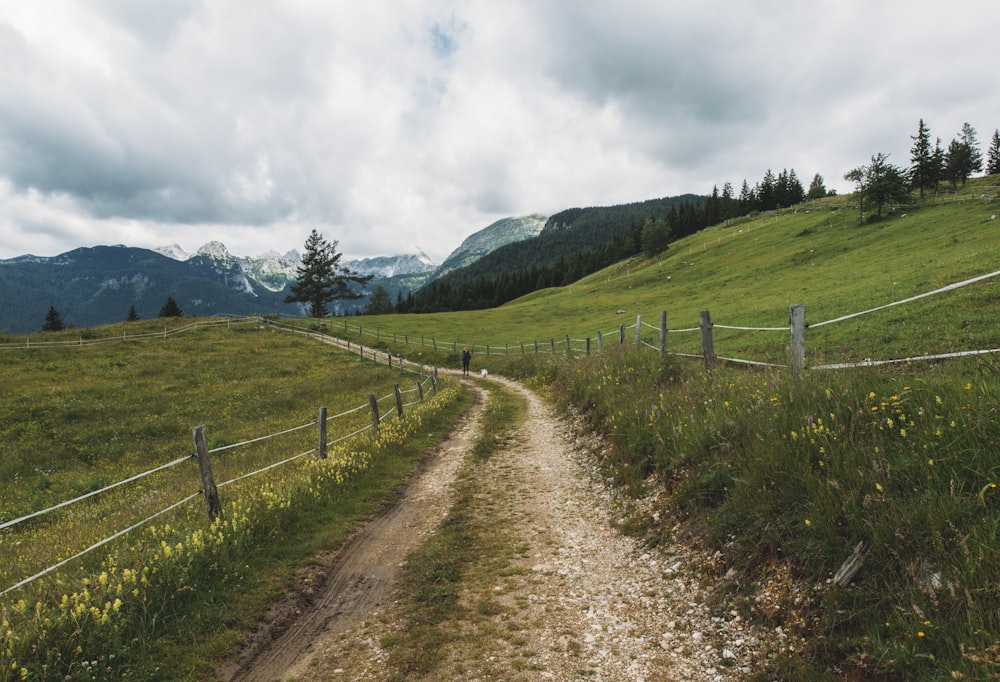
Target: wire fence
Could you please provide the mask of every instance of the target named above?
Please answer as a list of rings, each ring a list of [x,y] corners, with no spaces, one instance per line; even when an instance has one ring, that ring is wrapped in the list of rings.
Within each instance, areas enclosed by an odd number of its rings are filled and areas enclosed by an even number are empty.
[[[934,296],[950,292],[1000,276],[1000,271],[994,271],[872,308],[813,323],[806,323],[802,306],[800,327],[796,329],[795,305],[790,308],[790,325],[781,327],[718,324],[711,321],[708,311],[702,311],[702,320],[698,326],[672,329],[666,327],[666,311],[661,311],[660,325],[651,324],[638,315],[634,324],[622,324],[616,329],[596,332],[596,336],[572,337],[568,334],[541,340],[489,343],[455,340],[443,342],[433,337],[420,336],[420,346],[451,350],[457,354],[459,348],[469,348],[472,352],[488,356],[536,353],[562,354],[587,353],[600,350],[609,339],[623,346],[634,335],[634,346],[666,354],[668,335],[700,333],[702,337],[702,353],[670,352],[674,356],[703,359],[708,364],[718,361],[755,366],[799,370],[822,370],[845,369],[914,362],[939,360],[997,353],[1000,349],[992,348],[885,359],[865,359],[860,361],[804,366],[804,347],[806,330],[814,330]],[[787,363],[757,359],[721,356],[715,353],[713,335],[715,329],[742,332],[789,334],[792,359]],[[391,340],[395,343],[417,343],[407,335],[351,324],[344,318],[343,333],[359,339]],[[643,331],[659,331],[659,343],[652,342]],[[337,338],[337,343],[350,346],[351,342]]]
[[[703,311],[700,326],[667,330],[665,312],[661,312],[659,326],[650,324],[637,315],[635,323],[597,334],[597,351],[601,350],[604,337],[617,338],[619,344],[625,344],[628,332],[635,332],[635,346],[666,353],[666,334],[685,334],[699,332],[702,336],[703,353],[672,353],[680,357],[702,358],[709,364],[719,361],[766,367],[804,369],[804,330],[824,327],[955,290],[1000,276],[1000,271],[994,271],[887,304],[807,325],[805,321],[804,306],[791,306],[789,327],[720,325],[712,323],[708,311]],[[325,422],[343,418],[369,408],[373,411],[373,423],[321,443],[316,447],[222,482],[219,487],[227,486],[319,452],[325,452],[325,448],[377,428],[381,421],[393,415],[404,416],[404,409],[423,400],[424,387],[429,384],[436,390],[438,373],[436,367],[429,373],[425,365],[348,339],[330,335],[324,330],[313,330],[261,317],[249,317],[197,322],[160,333],[54,342],[39,342],[0,346],[0,349],[95,344],[126,340],[161,338],[202,327],[254,323],[314,338],[375,362],[384,362],[391,368],[418,374],[421,378],[414,389],[401,390],[397,384],[394,392],[380,397],[370,394],[368,402],[325,418]],[[713,328],[768,333],[790,333],[792,360],[790,365],[743,358],[719,356],[714,353]],[[196,453],[163,464],[97,490],[0,524],[1,531],[112,490],[196,458]],[[1000,347],[887,359],[865,359],[861,361],[818,365],[807,368],[813,370],[834,370],[985,355],[1000,352]],[[206,492],[202,490],[182,499],[42,571],[0,591],[0,597],[19,588],[145,524]],[[554,337],[540,344],[538,340],[516,342],[513,347],[523,353],[591,351],[591,337],[572,338],[567,333],[558,343]],[[207,450],[212,454],[275,438],[320,425],[317,420],[256,438]],[[456,339],[449,343],[456,353],[459,345],[490,354],[503,348],[503,354],[510,354],[511,344],[462,344]],[[344,333],[381,340],[383,332],[350,325],[345,319]],[[656,345],[642,338],[643,329],[659,331],[660,344]],[[437,339],[422,336],[420,343],[438,349]],[[385,410],[384,417],[378,406],[395,400],[396,410]],[[400,334],[392,334],[393,341],[399,343]],[[417,394],[413,401],[402,397]],[[402,334],[404,343],[409,344],[409,337]]]
[[[207,464],[207,456],[252,445],[307,429],[319,427],[320,441],[317,446],[289,457],[270,463],[211,486],[217,489],[251,478],[311,455],[324,458],[328,448],[344,442],[370,431],[377,432],[379,425],[389,419],[405,417],[405,409],[424,401],[425,387],[435,393],[439,384],[437,369],[425,373],[425,366],[406,362],[397,357],[396,366],[402,371],[419,371],[420,379],[414,388],[404,390],[396,383],[393,391],[381,397],[369,393],[369,402],[344,410],[337,414],[327,416],[325,408],[321,408],[319,419],[262,436],[198,452],[196,435],[196,452],[152,468],[79,496],[1,523],[0,531],[6,531],[33,519],[38,519],[52,513],[193,460],[197,460],[203,455]],[[0,598],[96,550],[207,493],[203,471],[203,488],[149,514],[144,518],[1,590]],[[327,437],[329,423],[344,419],[366,410],[372,410],[372,423],[335,435],[331,440]],[[166,331],[165,335],[189,331],[198,327],[253,322],[261,322],[261,318],[243,318],[219,322],[201,322]],[[374,407],[386,403],[394,404],[396,409],[382,412]],[[272,325],[290,331],[302,331],[298,328],[271,322]],[[161,337],[147,334],[125,337],[128,339]],[[97,343],[113,340],[121,341],[121,336],[111,339],[92,340]],[[64,345],[56,342],[47,345]]]

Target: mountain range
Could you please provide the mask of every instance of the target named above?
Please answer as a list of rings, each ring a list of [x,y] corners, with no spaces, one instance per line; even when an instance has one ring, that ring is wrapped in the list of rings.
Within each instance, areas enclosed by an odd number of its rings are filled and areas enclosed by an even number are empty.
[[[52,257],[26,255],[0,261],[0,332],[18,334],[39,331],[49,308],[54,306],[65,324],[82,328],[124,320],[133,305],[141,319],[156,317],[169,296],[175,299],[185,315],[208,316],[216,314],[258,314],[302,316],[303,306],[283,302],[290,283],[294,281],[301,258],[297,251],[264,253],[256,257],[233,256],[222,242],[210,241],[191,254],[174,244],[152,250],[121,245],[80,248]],[[392,298],[405,297],[436,277],[471,263],[503,245],[535,236],[545,224],[544,216],[502,219],[470,236],[438,266],[422,252],[345,261],[341,264],[360,274],[373,276],[364,293],[370,293],[377,285],[386,289]],[[349,314],[363,310],[367,299],[334,302],[332,314]]]

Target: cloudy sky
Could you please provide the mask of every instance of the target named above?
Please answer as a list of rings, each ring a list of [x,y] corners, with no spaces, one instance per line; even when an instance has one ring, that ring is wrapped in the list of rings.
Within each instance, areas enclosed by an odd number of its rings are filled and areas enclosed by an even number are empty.
[[[174,243],[191,252],[209,240],[221,240],[237,256],[300,249],[311,228],[317,228],[349,258],[412,253],[419,247],[438,263],[470,234],[503,217],[635,201],[757,181],[769,170],[794,169],[805,185],[818,172],[832,189],[850,190],[842,175],[880,151],[904,167],[920,117],[946,146],[967,120],[977,129],[983,152],[1000,120],[997,32],[1000,10],[997,0],[968,0],[957,5],[923,0],[281,0],[0,0],[0,259],[25,254],[50,256],[81,246],[122,243],[150,248]]]

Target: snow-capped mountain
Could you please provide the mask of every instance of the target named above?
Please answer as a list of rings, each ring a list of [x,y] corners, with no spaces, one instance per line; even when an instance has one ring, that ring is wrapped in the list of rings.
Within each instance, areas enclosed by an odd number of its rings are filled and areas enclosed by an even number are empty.
[[[370,274],[380,278],[386,278],[404,275],[415,275],[433,272],[437,267],[422,250],[415,254],[375,257],[348,261],[344,263],[346,267],[363,275]]]

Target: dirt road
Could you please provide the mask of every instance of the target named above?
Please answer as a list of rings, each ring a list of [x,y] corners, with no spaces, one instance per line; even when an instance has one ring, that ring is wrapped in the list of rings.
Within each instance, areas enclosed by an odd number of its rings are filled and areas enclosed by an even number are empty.
[[[464,601],[497,605],[486,614],[454,626],[463,634],[447,646],[431,679],[492,680],[735,680],[747,675],[754,660],[763,653],[761,641],[734,612],[719,611],[699,582],[701,557],[680,545],[650,552],[613,528],[616,499],[595,473],[599,442],[558,416],[533,393],[510,381],[489,377],[523,397],[528,409],[511,445],[490,458],[475,474],[484,483],[474,513],[491,515],[490,521],[520,549],[502,575],[479,574],[462,587]],[[369,523],[339,552],[318,562],[327,567],[304,579],[312,586],[275,614],[242,657],[224,671],[223,680],[385,680],[386,637],[401,628],[399,603],[406,596],[394,593],[394,582],[407,554],[441,523],[449,507],[455,476],[476,438],[478,418],[485,402],[481,398],[449,439],[445,440],[391,509]]]

